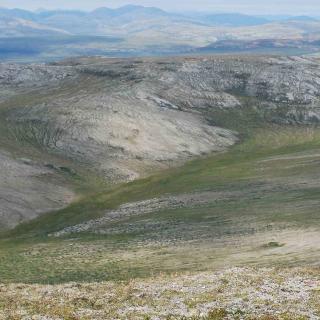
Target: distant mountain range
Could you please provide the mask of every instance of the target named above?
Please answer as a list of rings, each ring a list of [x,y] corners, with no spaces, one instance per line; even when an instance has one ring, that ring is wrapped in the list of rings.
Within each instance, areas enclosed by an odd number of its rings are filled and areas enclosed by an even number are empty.
[[[100,8],[90,12],[86,12],[74,10],[56,10],[52,11],[42,10],[34,12],[18,9],[12,9],[0,8],[0,58],[11,58],[19,55],[23,58],[26,52],[22,49],[28,41],[27,47],[32,47],[31,56],[46,59],[75,55],[95,54],[100,55],[134,55],[180,53],[187,53],[199,48],[213,48],[212,44],[219,43],[219,48],[222,41],[241,41],[270,40],[310,40],[314,41],[320,39],[320,22],[317,18],[305,16],[276,18],[246,15],[237,13],[205,14],[182,14],[166,12],[158,8],[128,5],[116,9]]]
[[[41,34],[41,30],[44,34],[48,33],[82,35],[108,35],[118,33],[139,31],[143,29],[159,27],[166,23],[173,24],[182,24],[186,23],[194,26],[200,24],[208,26],[241,27],[257,26],[272,23],[273,19],[247,15],[236,13],[206,14],[196,16],[170,13],[154,7],[146,7],[134,5],[128,5],[116,9],[112,9],[103,7],[90,12],[86,12],[73,10],[61,10],[47,11],[45,10],[34,12],[18,9],[12,9],[0,8],[0,12],[1,36],[7,36],[22,35],[26,33],[30,36]],[[320,22],[316,18],[305,16],[300,16],[287,19],[283,19],[281,23],[285,23],[294,21],[307,23],[310,22]]]
[[[46,11],[34,12],[18,9],[0,9],[1,34],[4,36],[9,35],[19,34],[21,30],[20,26],[24,24],[30,26],[34,26],[34,30],[28,29],[29,35],[39,35],[39,29],[46,33],[48,29],[61,30],[60,33],[69,33],[75,35],[104,35],[116,32],[115,28],[125,29],[127,31],[126,25],[138,24],[141,28],[144,22],[149,22],[145,27],[150,26],[150,23],[155,23],[163,19],[162,23],[167,22],[172,22],[184,19],[182,16],[171,14],[156,8],[128,5],[117,9],[103,8],[99,8],[91,12],[73,11],[58,10],[54,11]],[[6,20],[6,24],[2,23]]]

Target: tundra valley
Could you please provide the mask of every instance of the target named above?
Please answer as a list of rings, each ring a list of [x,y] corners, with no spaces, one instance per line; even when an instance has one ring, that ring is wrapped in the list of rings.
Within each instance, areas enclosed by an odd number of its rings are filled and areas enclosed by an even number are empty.
[[[69,24],[63,13],[33,13],[25,11],[2,9],[0,46],[15,51],[1,50],[0,77],[0,319],[43,320],[74,319],[133,319],[208,320],[234,319],[293,320],[320,319],[320,51],[320,21],[306,17],[274,21],[251,17],[233,17],[234,25],[220,23],[221,15],[195,17],[170,14],[159,9],[130,6],[114,10],[97,10],[93,13],[68,12],[78,23]],[[17,48],[29,38],[37,43],[44,33],[51,43],[40,42],[36,52],[21,52]],[[93,44],[103,50],[84,52]],[[133,9],[137,20],[130,19]]]

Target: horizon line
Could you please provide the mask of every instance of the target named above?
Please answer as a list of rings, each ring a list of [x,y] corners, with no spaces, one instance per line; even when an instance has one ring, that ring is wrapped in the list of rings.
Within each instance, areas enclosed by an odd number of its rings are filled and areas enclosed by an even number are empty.
[[[147,6],[135,4],[127,4],[120,6],[114,7],[102,6],[98,6],[95,8],[89,10],[77,8],[71,9],[73,8],[46,8],[28,9],[21,7],[14,7],[0,6],[0,9],[11,10],[20,10],[35,13],[60,11],[65,12],[73,12],[90,13],[102,8],[105,9],[115,10],[127,7],[147,8],[151,8],[163,11],[163,12],[181,14],[191,13],[200,14],[235,14],[260,17],[305,17],[303,16],[310,17],[320,17],[320,15],[304,14],[298,15],[300,14],[281,13],[273,14],[251,13],[245,13],[238,11],[215,11],[213,10],[208,12],[207,10],[168,10],[164,9],[154,6]]]

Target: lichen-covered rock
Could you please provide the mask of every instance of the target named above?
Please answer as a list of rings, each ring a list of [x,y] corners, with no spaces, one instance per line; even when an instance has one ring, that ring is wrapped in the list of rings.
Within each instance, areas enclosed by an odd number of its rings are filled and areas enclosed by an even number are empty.
[[[180,275],[164,276],[143,280],[133,280],[126,284],[113,282],[51,285],[34,285],[16,284],[0,285],[0,304],[5,307],[0,309],[0,319],[75,319],[150,319],[157,320],[166,319],[223,320],[243,319],[249,320],[253,319],[296,320],[320,320],[319,288],[320,282],[318,269],[270,269],[232,268],[221,271]]]

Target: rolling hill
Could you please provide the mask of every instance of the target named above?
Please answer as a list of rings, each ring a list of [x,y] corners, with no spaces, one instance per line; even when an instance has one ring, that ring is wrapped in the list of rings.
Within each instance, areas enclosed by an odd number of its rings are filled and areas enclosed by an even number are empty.
[[[320,57],[254,55],[242,54],[213,56],[114,58],[93,57],[71,58],[49,63],[0,63],[0,318],[9,319],[180,319],[197,320],[248,319],[317,319],[320,311],[319,298],[320,127]],[[120,45],[123,40],[109,38],[109,45]],[[69,41],[58,37],[55,41]]]
[[[1,64],[1,156],[7,164],[0,172],[8,181],[1,186],[2,228],[12,230],[2,234],[4,238],[16,238],[17,245],[7,247],[10,253],[21,258],[25,250],[39,243],[63,257],[64,242],[76,236],[82,238],[79,254],[88,246],[94,249],[100,241],[110,248],[131,248],[141,242],[152,246],[154,253],[164,246],[171,252],[159,259],[149,259],[136,270],[116,262],[119,277],[126,278],[126,272],[140,275],[156,263],[160,270],[178,270],[195,266],[218,266],[226,261],[241,263],[267,264],[278,263],[315,263],[318,256],[314,253],[318,214],[318,180],[319,64],[318,58],[284,57],[222,56],[218,57],[119,59],[87,58],[69,60],[49,65]],[[92,265],[85,275],[80,272],[82,265],[80,261],[71,273],[54,270],[54,277],[45,271],[40,274],[21,271],[18,281],[66,281],[78,279],[77,272],[87,280],[105,276]],[[7,240],[2,241],[2,279],[12,279],[6,252]],[[271,242],[283,243],[274,257],[260,247]],[[303,233],[306,243],[299,248],[293,237],[297,232]],[[193,242],[200,246],[201,260],[191,249],[185,250]],[[7,176],[7,167],[21,173]],[[240,241],[240,246],[235,252],[232,248],[234,241]],[[31,191],[22,181],[32,181]],[[17,203],[23,198],[15,208],[5,203]],[[149,253],[141,250],[141,255],[147,257]],[[37,261],[44,263],[42,253]],[[99,259],[92,250],[92,259]],[[107,279],[116,277],[112,271]],[[65,207],[50,213],[45,211]],[[209,258],[212,254],[216,257],[212,262]]]
[[[11,38],[27,36],[35,37],[58,36],[69,35],[69,32],[55,27],[51,27],[47,25],[36,23],[36,22],[20,18],[13,17],[9,17],[6,15],[0,14],[0,27],[1,37],[7,38]]]

